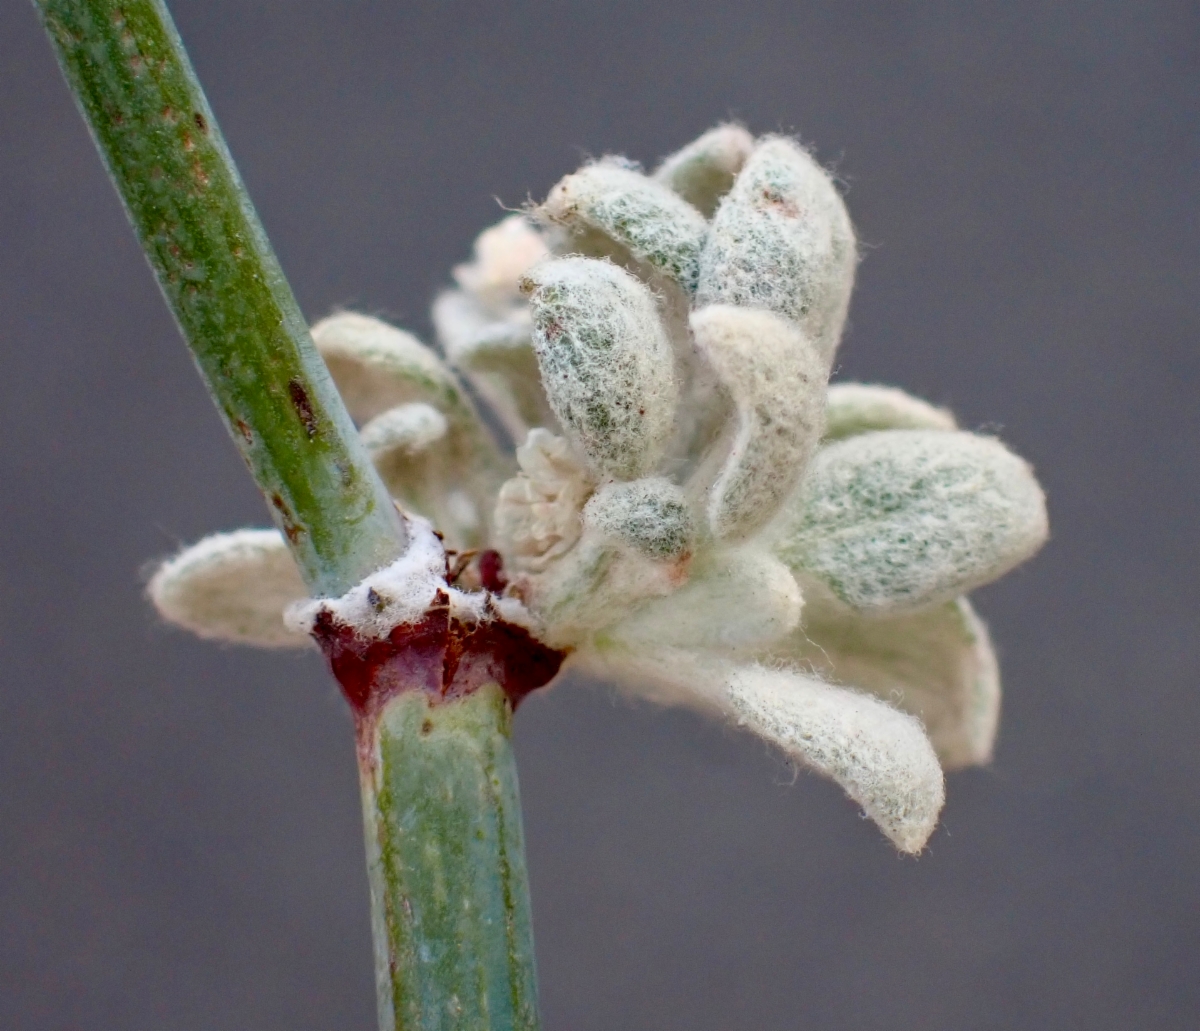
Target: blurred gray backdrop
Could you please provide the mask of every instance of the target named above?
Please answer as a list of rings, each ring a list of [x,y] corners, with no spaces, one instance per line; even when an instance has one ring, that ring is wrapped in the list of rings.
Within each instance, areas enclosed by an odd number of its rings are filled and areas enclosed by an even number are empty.
[[[943,825],[921,859],[901,859],[830,783],[792,774],[758,742],[686,714],[626,703],[599,686],[568,682],[523,707],[517,730],[547,1031],[1194,1029],[1200,1025],[1200,595],[1196,509],[1200,472],[1197,173],[1200,163],[1200,8],[1186,0],[982,4],[798,2],[385,3],[177,0],[171,5],[229,142],[307,315],[354,304],[428,334],[427,304],[480,229],[577,166],[582,155],[618,151],[649,162],[731,115],[757,130],[797,130],[849,183],[849,205],[867,247],[839,375],[901,385],[957,412],[965,426],[995,429],[1035,464],[1049,494],[1054,540],[1030,566],[976,596],[1000,646],[1007,694],[994,766],[951,777]],[[363,1029],[375,1023],[365,879],[350,718],[318,659],[212,647],[158,625],[141,595],[146,563],[211,530],[267,521],[264,508],[223,431],[155,287],[28,3],[0,8],[0,483],[0,1027],[15,1029]]]

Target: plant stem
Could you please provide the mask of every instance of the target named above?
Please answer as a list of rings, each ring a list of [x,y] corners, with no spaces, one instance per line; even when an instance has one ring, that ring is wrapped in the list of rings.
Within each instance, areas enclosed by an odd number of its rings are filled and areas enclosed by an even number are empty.
[[[161,0],[35,0],[63,68],[176,320],[237,445],[267,499],[309,586],[317,594],[338,595],[399,555],[407,542],[403,523],[360,444],[252,206],[169,16]],[[419,689],[388,699],[369,721],[357,714],[382,1026],[387,1031],[532,1031],[538,1026],[532,940],[516,774],[509,738],[511,703],[497,684],[490,683],[437,702]],[[406,669],[413,657],[400,649],[389,660]],[[355,697],[345,677],[339,676],[348,698]],[[555,673],[560,655],[537,685]]]
[[[491,685],[461,698],[433,704],[423,691],[402,692],[386,703],[376,723],[361,727],[360,750],[369,875],[375,918],[376,975],[381,1028],[402,1031],[464,1031],[487,1028],[508,1031],[535,1031],[538,1021],[532,934],[516,772],[509,735],[511,709],[500,687]]]
[[[311,589],[318,594],[337,595],[400,554],[405,544],[403,525],[370,462],[308,332],[307,325],[262,228],[166,8],[159,0],[35,0],[60,62],[171,309],[232,436],[266,498]]]

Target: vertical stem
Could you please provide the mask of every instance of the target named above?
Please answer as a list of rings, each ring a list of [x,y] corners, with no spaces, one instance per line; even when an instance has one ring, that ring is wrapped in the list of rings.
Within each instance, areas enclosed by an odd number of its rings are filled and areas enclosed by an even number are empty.
[[[258,219],[167,10],[161,0],[35,0],[63,69],[170,307],[233,438],[268,501],[308,583],[318,594],[339,594],[402,552],[405,543],[402,525],[313,344],[304,319]]]
[[[406,533],[314,346],[162,0],[35,0],[65,73],[168,303],[235,441],[267,499],[309,586],[318,594],[339,594],[403,552]],[[535,1031],[537,1015],[528,893],[515,771],[509,738],[510,702],[493,683],[435,706],[422,691],[400,694],[359,727],[381,1018],[383,1031]]]
[[[380,1027],[388,1031],[536,1031],[538,1020],[532,934],[517,779],[510,739],[511,709],[503,692],[494,683],[466,696],[433,704],[425,691],[405,691],[388,700],[377,719],[360,724],[360,764],[373,914]]]

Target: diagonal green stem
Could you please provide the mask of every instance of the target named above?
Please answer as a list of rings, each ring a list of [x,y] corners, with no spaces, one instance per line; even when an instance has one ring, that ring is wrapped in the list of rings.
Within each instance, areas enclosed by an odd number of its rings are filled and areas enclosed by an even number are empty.
[[[170,307],[233,438],[266,498],[310,587],[318,594],[338,594],[399,555],[405,544],[403,525],[358,439],[250,201],[167,10],[159,0],[35,0],[61,64]]]
[[[406,545],[404,526],[358,440],[233,164],[162,0],[35,0],[63,68],[177,322],[236,443],[268,501],[308,584],[316,594],[339,594],[399,555]],[[511,706],[495,684],[431,707],[420,691],[395,698],[360,744],[381,1015],[384,1031],[537,1031],[537,1012],[529,906],[515,769],[509,739]]]

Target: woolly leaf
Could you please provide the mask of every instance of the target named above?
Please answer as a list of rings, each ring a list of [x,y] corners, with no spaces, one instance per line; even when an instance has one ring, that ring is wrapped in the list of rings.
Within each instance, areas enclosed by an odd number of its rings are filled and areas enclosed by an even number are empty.
[[[809,594],[802,627],[790,637],[786,646],[771,646],[772,655],[802,660],[831,682],[866,690],[921,719],[945,770],[989,762],[999,719],[1000,687],[998,666],[987,629],[964,597],[919,612],[891,617],[861,618],[816,603]]]
[[[688,705],[721,714],[768,741],[792,760],[836,781],[902,852],[920,852],[934,828],[944,800],[944,780],[938,760],[918,720],[870,696],[833,686],[795,671],[733,662],[720,652],[661,646],[651,649],[614,649],[589,653],[582,658],[589,671],[614,680],[627,690],[661,703]]]
[[[396,454],[411,456],[421,453],[446,435],[448,427],[447,419],[436,409],[423,403],[411,403],[394,407],[376,417],[364,426],[361,432],[362,440],[373,460],[378,463]]]
[[[845,321],[856,267],[856,245],[852,226],[841,198],[828,175],[810,155],[789,138],[769,137],[757,146],[715,214],[702,254],[696,304],[728,304],[751,308],[765,308],[798,322],[825,361],[830,363]]]
[[[282,615],[288,604],[308,597],[307,589],[279,531],[245,529],[208,536],[160,565],[148,584],[149,597],[163,618],[202,637],[264,647],[295,647],[309,644],[307,636],[286,628]]]
[[[545,262],[534,269],[525,280],[531,295],[534,329],[534,346],[548,399],[567,437],[584,453],[601,478],[634,479],[651,470],[660,459],[672,429],[679,394],[670,344],[660,321],[652,294],[634,276],[606,262],[584,258],[566,258]]]
[[[432,308],[432,320],[439,339],[449,360],[460,369],[494,412],[514,441],[522,441],[531,427],[554,425],[554,418],[545,396],[532,343],[532,324],[527,306],[509,309],[502,318],[491,314],[470,294],[461,290],[449,290],[438,296]]]
[[[695,289],[699,270],[700,252],[707,230],[705,217],[669,188],[622,164],[607,160],[586,166],[555,186],[538,212],[540,218],[571,230],[578,228],[600,232],[615,241],[635,257],[690,291]]]
[[[943,602],[1002,575],[1034,554],[1046,539],[1048,529],[1044,498],[1029,466],[994,439],[965,433],[928,430],[894,430],[855,436],[821,449],[782,518],[777,553],[794,569],[805,571],[823,582],[838,599],[854,611],[878,614],[916,609]]]
[[[848,382],[830,384],[826,399],[826,426],[824,438],[828,442],[867,432],[892,429],[918,429],[955,430],[957,426],[954,416],[948,409],[938,408],[899,389],[886,386]]]
[[[836,781],[902,852],[917,853],[923,848],[933,830],[944,801],[944,779],[936,756],[918,720],[871,697],[836,687],[795,673],[754,666],[738,669],[729,677],[728,703],[739,724],[765,738],[800,763]]]
[[[386,412],[411,403],[425,404],[443,415],[448,429],[437,449],[436,461],[409,463],[397,454],[379,466],[393,494],[436,521],[454,547],[471,547],[481,545],[487,538],[487,522],[495,491],[509,468],[451,371],[436,354],[411,335],[376,319],[352,313],[340,313],[313,326],[313,336],[353,417],[366,424]]]
[[[691,513],[681,488],[663,478],[645,478],[629,483],[609,483],[598,489],[585,506],[582,515],[584,525],[595,529],[604,536],[633,548],[650,558],[661,561],[678,559],[689,551],[693,541],[694,529]]]
[[[706,217],[711,218],[721,198],[728,192],[754,145],[754,138],[744,127],[734,124],[725,124],[714,128],[663,161],[652,175],[654,179],[671,189],[695,207]]]
[[[721,463],[719,472],[708,489],[706,508],[712,535],[721,540],[744,538],[767,523],[797,485],[820,438],[824,424],[825,364],[796,325],[770,312],[715,305],[693,313],[691,320],[696,345],[736,407],[736,423],[712,457]],[[695,479],[705,483],[713,462],[703,463]]]
[[[802,597],[795,579],[784,564],[757,549],[726,550],[691,571],[690,580],[669,596],[646,603],[629,611],[621,622],[605,630],[598,641],[601,647],[618,647],[653,653],[661,648],[718,649],[740,654],[768,645],[794,631],[800,620]]]

